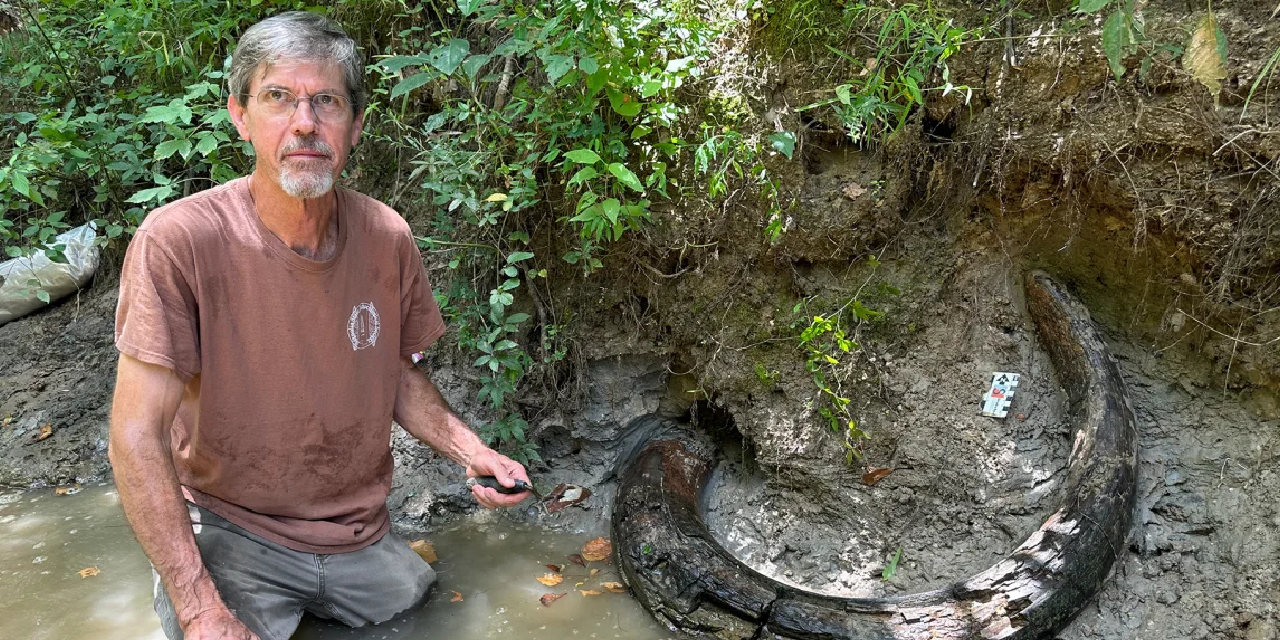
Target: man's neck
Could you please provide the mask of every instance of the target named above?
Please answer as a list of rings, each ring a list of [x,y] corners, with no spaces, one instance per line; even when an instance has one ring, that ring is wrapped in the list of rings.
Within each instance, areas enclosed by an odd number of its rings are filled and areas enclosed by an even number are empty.
[[[336,196],[333,189],[319,198],[295,198],[284,192],[275,181],[256,172],[250,176],[249,186],[257,214],[267,229],[299,255],[312,260],[323,261],[332,258],[337,249],[338,223]]]

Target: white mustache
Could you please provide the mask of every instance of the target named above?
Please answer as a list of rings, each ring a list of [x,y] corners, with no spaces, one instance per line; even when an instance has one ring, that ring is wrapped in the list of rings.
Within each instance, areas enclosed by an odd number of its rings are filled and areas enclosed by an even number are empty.
[[[282,157],[298,151],[315,151],[324,154],[329,157],[333,157],[333,151],[331,147],[322,141],[318,140],[298,139],[294,141],[286,144],[282,149],[280,153]]]

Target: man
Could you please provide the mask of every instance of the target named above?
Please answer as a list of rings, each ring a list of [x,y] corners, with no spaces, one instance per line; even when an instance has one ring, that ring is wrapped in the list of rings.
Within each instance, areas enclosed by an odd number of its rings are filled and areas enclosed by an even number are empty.
[[[435,578],[432,569],[390,533],[386,506],[393,466],[389,443],[392,420],[466,469],[467,476],[493,475],[507,488],[528,477],[521,465],[485,446],[449,408],[434,384],[409,360],[445,331],[415,243],[405,220],[376,200],[333,186],[360,134],[364,107],[363,68],[353,41],[336,25],[316,15],[296,11],[267,19],[246,31],[233,55],[227,108],[240,135],[253,145],[257,161],[252,174],[160,208],[141,225],[124,261],[115,340],[121,353],[111,421],[110,456],[124,510],[156,572],[156,610],[169,639],[286,640],[306,611],[355,626],[381,622],[422,601]],[[472,494],[486,508],[512,506],[526,497],[475,486]]]

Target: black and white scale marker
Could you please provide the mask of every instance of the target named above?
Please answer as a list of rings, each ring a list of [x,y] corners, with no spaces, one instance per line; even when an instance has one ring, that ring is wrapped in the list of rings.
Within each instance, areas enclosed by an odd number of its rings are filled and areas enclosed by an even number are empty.
[[[1006,372],[994,372],[992,381],[988,390],[984,395],[981,408],[981,415],[987,417],[1004,418],[1008,416],[1008,411],[1019,380],[1019,374]]]

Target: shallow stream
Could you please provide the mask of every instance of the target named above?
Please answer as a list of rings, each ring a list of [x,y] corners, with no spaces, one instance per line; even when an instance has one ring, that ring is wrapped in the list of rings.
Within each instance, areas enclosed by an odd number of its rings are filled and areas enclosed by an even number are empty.
[[[469,522],[426,536],[440,558],[434,565],[440,580],[425,608],[382,625],[356,629],[307,617],[294,640],[380,640],[440,638],[459,640],[506,637],[564,640],[583,638],[653,640],[672,637],[630,595],[608,592],[600,583],[619,580],[610,562],[589,563],[589,568],[601,569],[597,576],[567,560],[569,554],[578,553],[588,537],[500,524]],[[148,562],[134,539],[111,486],[97,486],[69,495],[57,495],[51,490],[0,494],[0,637],[9,640],[164,640],[152,606],[152,586]],[[565,564],[563,583],[548,588],[535,579],[548,573],[546,564]],[[539,600],[546,593],[568,594],[544,607]],[[80,576],[84,569],[97,569],[96,575]],[[579,590],[601,591],[600,595],[582,595]]]

